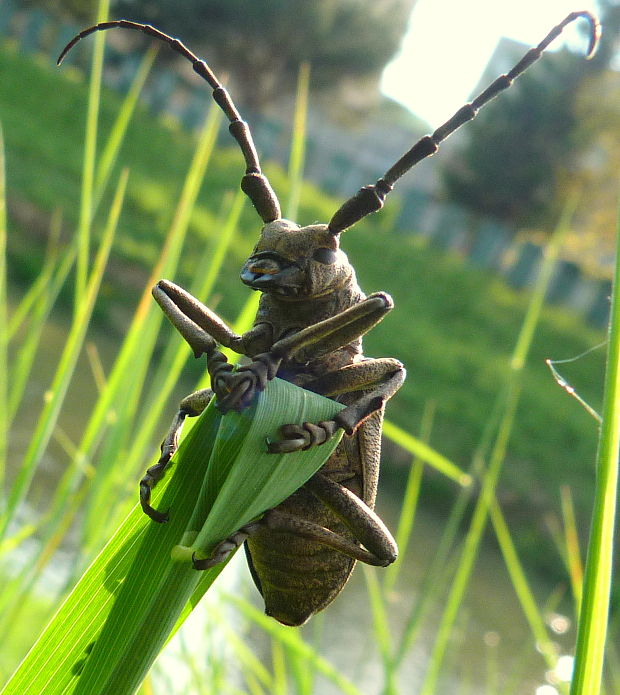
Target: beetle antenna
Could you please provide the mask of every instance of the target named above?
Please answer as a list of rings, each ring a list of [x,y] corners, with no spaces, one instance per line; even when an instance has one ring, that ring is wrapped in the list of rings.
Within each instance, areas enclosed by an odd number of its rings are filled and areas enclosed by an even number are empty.
[[[227,91],[217,79],[204,60],[200,59],[187,48],[181,41],[166,34],[152,26],[127,20],[117,20],[99,23],[80,32],[64,47],[56,63],[61,64],[67,54],[79,41],[92,33],[118,27],[140,31],[167,44],[170,48],[191,62],[194,71],[212,86],[214,100],[224,112],[229,121],[229,130],[239,145],[246,163],[246,170],[241,182],[241,188],[250,199],[263,221],[267,223],[280,218],[280,204],[268,180],[261,170],[258,155],[247,123],[241,119],[240,115]]]
[[[502,75],[495,80],[471,102],[464,105],[453,116],[430,135],[424,136],[407,152],[373,185],[365,186],[339,208],[333,216],[329,224],[330,231],[334,234],[338,234],[356,223],[369,214],[378,211],[383,205],[386,196],[392,189],[396,181],[417,164],[437,151],[441,142],[461,126],[474,118],[478,110],[506,89],[524,72],[541,57],[546,48],[560,35],[566,26],[579,18],[587,19],[590,25],[589,46],[585,57],[590,58],[593,54],[600,37],[600,25],[596,17],[588,11],[577,11],[569,14],[562,22],[555,26],[537,46],[530,49],[518,63],[507,73]]]

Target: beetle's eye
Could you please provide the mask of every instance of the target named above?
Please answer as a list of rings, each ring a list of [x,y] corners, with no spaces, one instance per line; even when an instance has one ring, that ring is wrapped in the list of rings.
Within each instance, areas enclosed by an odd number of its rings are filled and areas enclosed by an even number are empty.
[[[337,256],[336,252],[328,248],[322,247],[315,250],[312,257],[317,262],[328,265],[335,263]]]

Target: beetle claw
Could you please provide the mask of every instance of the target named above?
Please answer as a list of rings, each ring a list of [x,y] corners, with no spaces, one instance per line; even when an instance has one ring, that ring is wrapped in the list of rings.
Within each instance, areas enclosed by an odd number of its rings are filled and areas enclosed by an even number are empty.
[[[235,372],[224,376],[219,379],[217,395],[217,407],[223,413],[233,410],[240,412],[248,406],[254,398],[257,390],[256,377],[252,372]]]
[[[289,453],[301,450],[306,446],[306,440],[303,438],[284,438],[277,440],[272,440],[266,439],[267,449],[268,453],[276,454]]]
[[[267,449],[269,453],[289,453],[295,451],[303,450],[320,445],[328,441],[335,433],[339,426],[335,421],[331,420],[317,423],[304,422],[303,425],[289,424],[281,425],[279,432],[282,439],[274,440],[266,440],[267,444]]]
[[[169,522],[169,511],[163,512],[156,509],[149,504],[141,500],[141,505],[144,512],[149,517],[154,521],[161,524]]]

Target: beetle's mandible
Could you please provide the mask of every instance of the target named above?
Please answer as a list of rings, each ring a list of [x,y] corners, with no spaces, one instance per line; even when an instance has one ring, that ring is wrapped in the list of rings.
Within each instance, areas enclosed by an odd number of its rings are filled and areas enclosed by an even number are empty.
[[[126,20],[104,22],[81,31],[62,51],[58,64],[78,41],[93,32],[117,27],[138,30],[165,43],[192,63],[193,69],[213,88],[213,98],[228,118],[230,131],[241,149],[247,168],[240,184],[264,222],[257,245],[241,270],[241,282],[262,294],[253,327],[241,336],[234,333],[218,316],[177,285],[162,279],[152,291],[163,311],[198,356],[205,354],[213,390],[197,391],[184,399],[163,444],[160,460],[148,470],[140,484],[140,500],[144,511],[155,521],[164,522],[167,516],[150,506],[151,490],[161,478],[176,448],[185,417],[199,415],[214,395],[220,411],[244,409],[275,375],[346,405],[333,420],[316,423],[291,423],[281,428],[280,439],[269,444],[270,452],[290,452],[323,444],[341,427],[346,435],[319,473],[284,502],[218,545],[210,559],[193,561],[198,570],[221,562],[244,541],[251,574],[265,601],[266,613],[286,625],[300,625],[327,605],[340,593],[357,560],[385,567],[397,558],[396,542],[373,510],[377,488],[384,403],[400,388],[406,374],[401,362],[390,358],[372,359],[363,356],[361,338],[394,307],[389,296],[381,291],[367,296],[358,287],[354,270],[339,246],[339,235],[367,215],[380,209],[397,180],[423,159],[435,153],[441,142],[528,69],[568,24],[581,17],[587,20],[591,29],[587,56],[593,53],[601,28],[591,12],[572,12],[507,73],[497,78],[473,101],[465,105],[430,135],[423,137],[374,184],[362,188],[336,211],[329,223],[303,226],[281,218],[279,202],[261,168],[251,134],[231,99],[210,68],[179,41],[153,27]],[[250,363],[234,371],[217,344],[247,356]]]

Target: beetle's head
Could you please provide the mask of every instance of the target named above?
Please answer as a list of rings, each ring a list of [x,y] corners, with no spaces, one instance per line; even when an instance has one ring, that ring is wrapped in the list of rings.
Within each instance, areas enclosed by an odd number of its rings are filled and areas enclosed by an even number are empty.
[[[280,219],[268,223],[263,227],[259,241],[241,270],[241,280],[253,289],[272,294],[294,301],[323,296],[341,288],[351,281],[353,271],[346,256],[339,248],[338,236],[329,231],[327,225],[321,224],[302,227],[288,220]]]

